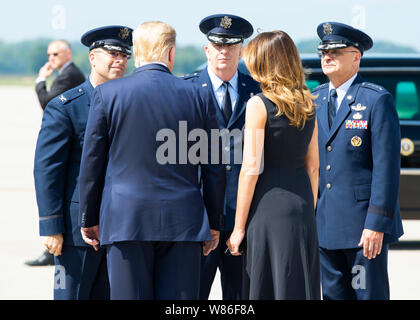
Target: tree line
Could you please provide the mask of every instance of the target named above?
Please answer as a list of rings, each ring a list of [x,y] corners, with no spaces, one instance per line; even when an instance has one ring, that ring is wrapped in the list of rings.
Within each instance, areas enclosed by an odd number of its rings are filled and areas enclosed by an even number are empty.
[[[48,60],[46,55],[48,44],[52,41],[49,39],[34,40],[11,43],[0,42],[0,76],[11,75],[33,76],[37,75],[39,70]],[[205,53],[203,48],[194,46],[184,46],[182,47],[177,47],[176,60],[173,72],[176,74],[182,74],[194,71],[196,67],[202,64],[206,61]],[[87,76],[90,72],[90,64],[88,58],[88,48],[77,42],[70,42],[72,50],[72,60]],[[134,57],[128,61],[127,73],[131,73],[135,69],[134,62]]]
[[[40,68],[44,65],[47,60],[46,53],[48,45],[51,39],[39,39],[35,40],[30,40],[13,43],[0,42],[0,75],[18,75],[33,76],[37,74]],[[192,72],[200,65],[205,63],[206,59],[203,47],[195,46],[178,46],[173,74],[180,75]],[[73,55],[73,60],[78,67],[87,75],[90,73],[90,66],[88,58],[88,49],[78,42],[71,43]],[[375,42],[374,48],[368,52],[395,53],[416,53],[416,50],[410,47],[397,45],[390,42]],[[320,40],[313,39],[298,42],[297,46],[300,53],[316,53],[316,48]],[[127,74],[131,72],[134,68],[134,59],[130,59],[128,66]]]

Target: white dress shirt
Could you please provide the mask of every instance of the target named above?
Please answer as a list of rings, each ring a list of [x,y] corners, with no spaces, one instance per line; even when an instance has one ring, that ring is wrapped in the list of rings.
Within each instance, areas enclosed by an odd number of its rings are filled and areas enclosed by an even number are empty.
[[[69,66],[72,62],[71,60],[67,62],[60,68],[60,70],[58,72],[59,76],[62,73],[65,68]],[[40,82],[46,81],[47,79],[43,77],[37,77],[35,81],[37,85]]]
[[[65,68],[66,69],[72,62],[71,60],[67,62],[59,69],[58,74],[61,74]]]
[[[337,88],[334,88],[334,87],[330,81],[329,86],[329,93],[332,89],[336,89],[337,95],[336,103],[337,103],[336,107],[336,111],[338,111],[339,107],[340,107],[341,103],[350,87],[353,82],[357,76],[357,72],[355,75],[341,85]]]
[[[224,97],[225,89],[223,85],[223,81],[216,75],[214,73],[208,66],[207,69],[212,85],[213,91],[218,102],[220,108],[223,109],[222,102]],[[231,100],[232,112],[234,111],[237,101],[239,97],[238,90],[238,72],[237,70],[233,77],[228,81],[230,85],[228,88]]]

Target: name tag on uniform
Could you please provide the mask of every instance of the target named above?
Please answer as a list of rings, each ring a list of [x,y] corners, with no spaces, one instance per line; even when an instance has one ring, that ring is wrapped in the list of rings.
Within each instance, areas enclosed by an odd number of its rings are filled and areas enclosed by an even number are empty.
[[[367,130],[368,125],[368,121],[366,120],[346,120],[346,129],[356,129]]]

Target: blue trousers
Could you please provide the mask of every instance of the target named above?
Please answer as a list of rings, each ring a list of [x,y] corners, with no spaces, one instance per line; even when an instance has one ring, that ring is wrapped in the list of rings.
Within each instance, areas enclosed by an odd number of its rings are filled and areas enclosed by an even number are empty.
[[[97,252],[91,247],[82,247],[68,246],[64,245],[61,256],[54,257],[55,263],[54,290],[54,300],[109,300],[109,284],[107,272],[105,249],[101,249]]]
[[[387,267],[388,249],[388,245],[384,244],[381,251],[381,254],[370,260],[363,256],[363,248],[335,250],[328,250],[324,248],[320,248],[321,275],[323,299],[328,300],[389,300],[389,285]]]
[[[202,253],[202,242],[140,242],[132,241],[130,242],[116,242],[107,246],[107,255],[108,269],[111,291],[111,300],[197,300],[199,292],[200,264],[200,260]]]
[[[212,285],[213,284],[217,268],[219,268],[221,276],[221,281],[223,300],[240,300],[242,297],[243,261],[243,256],[236,256],[223,254],[227,248],[226,242],[233,231],[220,231],[220,239],[218,247],[207,256],[202,255],[202,263],[201,267],[202,269],[200,279],[200,300],[208,300]]]

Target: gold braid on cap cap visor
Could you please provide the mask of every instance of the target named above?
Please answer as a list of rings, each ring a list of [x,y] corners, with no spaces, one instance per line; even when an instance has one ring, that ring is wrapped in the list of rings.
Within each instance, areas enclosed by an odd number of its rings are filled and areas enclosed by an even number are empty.
[[[324,50],[337,49],[349,47],[345,44],[341,44],[337,43],[333,44],[334,43],[328,43],[326,44],[321,44],[318,46],[318,50]]]
[[[112,45],[108,45],[106,44],[102,46],[105,49],[111,51],[116,51],[125,53],[131,55],[131,50],[127,49],[123,47]]]
[[[359,43],[355,42],[348,41],[344,40],[328,40],[326,41],[322,41],[318,46],[318,50],[327,50],[345,48],[351,46],[353,46],[357,48],[359,48]]]
[[[212,42],[218,44],[236,44],[241,42],[244,40],[240,37],[225,37],[212,34],[213,35],[208,35],[208,39]]]

